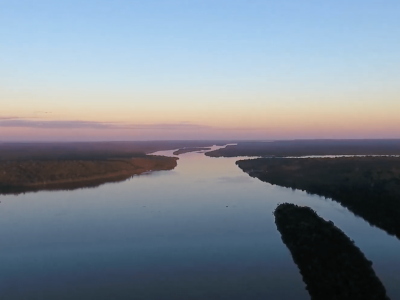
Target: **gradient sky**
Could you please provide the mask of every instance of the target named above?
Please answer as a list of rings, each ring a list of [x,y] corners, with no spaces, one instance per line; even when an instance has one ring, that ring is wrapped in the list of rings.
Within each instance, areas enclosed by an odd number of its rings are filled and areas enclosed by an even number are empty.
[[[89,140],[204,139],[365,138],[400,138],[400,0],[284,0],[280,1],[256,0],[155,0],[137,1],[120,0],[106,1],[0,0],[0,141]]]

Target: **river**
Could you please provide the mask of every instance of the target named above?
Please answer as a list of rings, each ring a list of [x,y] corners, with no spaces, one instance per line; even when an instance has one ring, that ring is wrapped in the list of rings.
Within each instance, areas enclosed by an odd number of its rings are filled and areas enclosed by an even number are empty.
[[[9,300],[36,299],[44,300],[65,299],[83,300],[122,299],[148,300],[159,299],[211,299],[216,300],[257,299],[310,299],[298,269],[277,231],[272,213],[278,203],[289,202],[312,207],[324,218],[331,220],[348,235],[373,263],[374,270],[385,286],[391,299],[400,299],[400,241],[357,217],[334,201],[294,190],[271,185],[250,177],[235,165],[236,158],[210,158],[201,153],[187,153],[179,156],[178,166],[172,171],[161,171],[135,177],[123,182],[106,184],[98,187],[68,191],[47,191],[0,197],[0,299]],[[172,150],[156,153],[172,156]]]

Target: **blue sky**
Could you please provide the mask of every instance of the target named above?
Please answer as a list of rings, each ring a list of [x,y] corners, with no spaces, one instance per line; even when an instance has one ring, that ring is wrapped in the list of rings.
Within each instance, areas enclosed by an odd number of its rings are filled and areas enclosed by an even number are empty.
[[[177,108],[203,101],[225,106],[234,101],[261,109],[260,103],[275,106],[276,95],[286,95],[286,101],[302,101],[305,106],[321,101],[335,101],[342,103],[351,103],[367,97],[369,102],[382,102],[393,108],[395,99],[399,99],[400,61],[400,1],[342,0],[330,1],[234,1],[205,0],[169,1],[42,1],[4,1],[0,2],[0,94],[14,104],[7,107],[8,114],[19,115],[18,107],[33,107],[33,101],[41,109],[53,101],[67,101],[77,109],[82,103],[95,104],[96,94],[108,94],[108,99],[99,100],[121,108],[121,112],[136,100],[145,114],[144,102],[162,106],[169,103]],[[57,118],[83,119],[79,116],[64,115],[60,112]],[[70,98],[59,100],[61,94],[71,94]],[[373,93],[381,95],[381,99],[368,97]],[[191,121],[176,116],[176,122]],[[21,115],[27,114],[22,108]]]

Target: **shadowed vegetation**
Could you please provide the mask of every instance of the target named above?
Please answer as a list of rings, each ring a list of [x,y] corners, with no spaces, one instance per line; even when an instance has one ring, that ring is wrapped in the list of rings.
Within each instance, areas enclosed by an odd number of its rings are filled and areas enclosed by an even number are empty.
[[[241,160],[235,163],[251,176],[266,182],[290,188],[304,190],[310,193],[331,198],[346,207],[355,214],[360,216],[370,223],[400,238],[400,157],[352,157],[350,158],[265,158],[247,160]]]
[[[345,300],[383,300],[388,298],[384,287],[372,268],[372,263],[368,261],[359,248],[338,228],[331,222],[326,221],[317,215],[312,209],[285,203],[278,206],[274,213],[275,217],[275,222],[285,244],[291,252],[294,261],[299,269],[312,300],[334,300],[338,299]]]
[[[236,145],[231,145],[224,148],[208,152],[206,156],[217,157],[255,156],[276,156],[280,157],[287,156],[329,155],[400,155],[400,140],[293,140],[289,141],[259,142],[240,142]]]
[[[136,141],[132,142],[95,142],[41,143],[0,143],[0,160],[100,160],[112,158],[120,158],[143,157],[147,154],[163,150],[171,150],[186,147],[203,147],[210,146],[215,144],[221,146],[226,144],[226,142],[216,141]]]

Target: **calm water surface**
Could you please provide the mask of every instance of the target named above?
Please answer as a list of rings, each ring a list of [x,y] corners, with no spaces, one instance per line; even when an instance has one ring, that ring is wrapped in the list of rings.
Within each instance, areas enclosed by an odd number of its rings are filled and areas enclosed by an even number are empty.
[[[209,158],[200,153],[188,153],[180,156],[176,170],[156,172],[142,176],[136,176],[125,182],[108,184],[95,188],[70,191],[29,193],[24,195],[0,197],[0,299],[52,299],[96,300],[109,299],[230,299],[309,299],[299,272],[277,230],[272,213],[278,203],[289,202],[313,207],[323,217],[331,220],[348,235],[374,264],[374,268],[392,299],[400,299],[400,241],[381,230],[373,227],[333,201],[301,192],[270,185],[248,176],[235,165],[236,158]],[[171,155],[172,151],[161,152]]]

